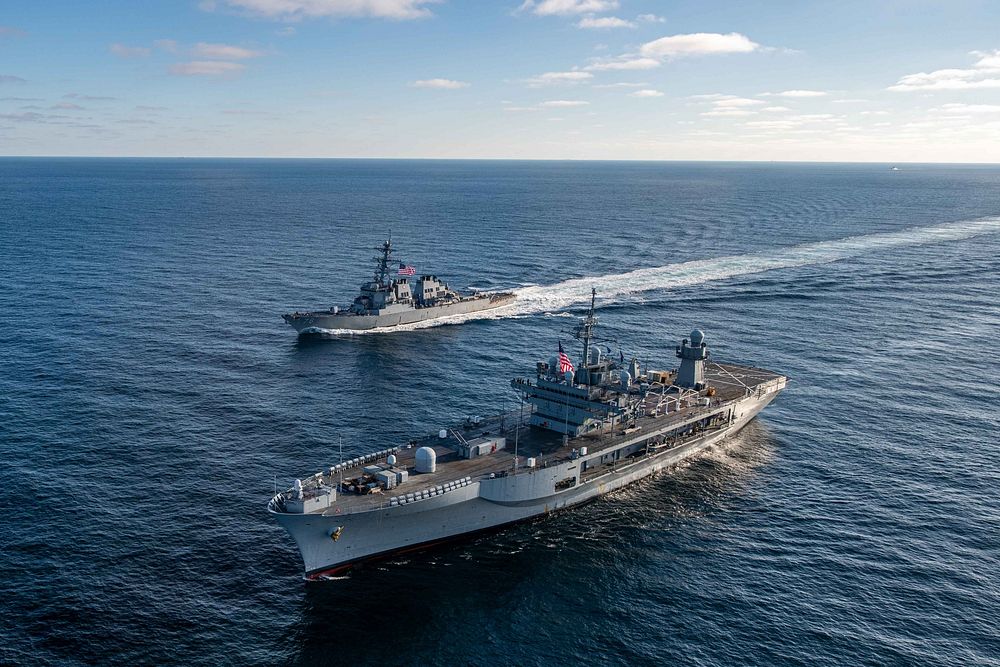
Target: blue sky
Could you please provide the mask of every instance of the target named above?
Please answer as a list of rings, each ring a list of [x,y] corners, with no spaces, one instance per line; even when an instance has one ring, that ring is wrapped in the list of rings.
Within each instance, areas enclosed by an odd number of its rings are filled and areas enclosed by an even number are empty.
[[[1000,162],[1000,3],[981,0],[768,1],[514,0],[221,0],[158,2],[7,2],[0,11],[0,155],[404,157]]]

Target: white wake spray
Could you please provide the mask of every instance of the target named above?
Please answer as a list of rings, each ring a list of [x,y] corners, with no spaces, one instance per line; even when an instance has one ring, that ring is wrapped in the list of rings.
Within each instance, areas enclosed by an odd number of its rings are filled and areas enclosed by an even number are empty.
[[[597,288],[600,301],[620,301],[627,296],[668,290],[741,276],[803,266],[823,264],[861,255],[900,247],[925,245],[964,239],[1000,231],[1000,216],[982,219],[907,229],[902,231],[864,235],[787,247],[765,252],[727,256],[640,269],[624,273],[575,278],[549,285],[530,285],[512,289],[518,298],[513,304],[491,311],[446,317],[432,321],[359,332],[350,330],[321,330],[322,333],[334,335],[404,331],[465,322],[480,319],[499,319],[524,317],[546,313],[558,314],[562,309],[589,302],[591,287]]]

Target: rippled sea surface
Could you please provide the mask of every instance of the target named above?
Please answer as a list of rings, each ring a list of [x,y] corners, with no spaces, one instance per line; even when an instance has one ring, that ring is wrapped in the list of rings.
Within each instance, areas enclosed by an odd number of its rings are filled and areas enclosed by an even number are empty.
[[[2,159],[0,171],[0,664],[615,665],[983,665],[1000,663],[1000,423],[1000,168],[945,166],[591,163]],[[680,468],[574,510],[442,548],[365,567],[335,581],[305,583],[295,546],[264,510],[274,487],[335,462],[340,436],[348,454],[381,448],[514,403],[507,382],[551,354],[583,309],[591,286],[598,288],[602,333],[652,366],[673,366],[673,345],[695,326],[704,329],[715,357],[777,369],[793,378],[786,392],[737,438]],[[373,247],[390,232],[403,260],[463,288],[518,288],[519,304],[497,316],[401,332],[298,340],[280,313],[347,303],[369,273]]]

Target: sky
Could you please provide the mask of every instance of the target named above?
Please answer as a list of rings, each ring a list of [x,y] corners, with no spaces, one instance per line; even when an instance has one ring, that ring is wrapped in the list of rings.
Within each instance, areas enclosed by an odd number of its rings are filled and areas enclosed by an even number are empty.
[[[761,3],[742,0],[143,0],[87,2],[6,0],[0,8],[0,155],[459,158],[932,162],[1000,162],[1000,3],[995,0],[770,0]]]

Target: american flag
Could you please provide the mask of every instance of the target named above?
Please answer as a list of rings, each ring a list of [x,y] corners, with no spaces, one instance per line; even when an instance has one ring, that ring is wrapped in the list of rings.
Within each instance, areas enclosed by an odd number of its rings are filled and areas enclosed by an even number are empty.
[[[559,372],[564,373],[568,371],[572,372],[575,370],[570,358],[566,355],[560,342],[559,341],[558,358]]]
[[[415,269],[412,265],[407,265],[400,263],[398,271],[398,275],[412,276],[415,275]]]

